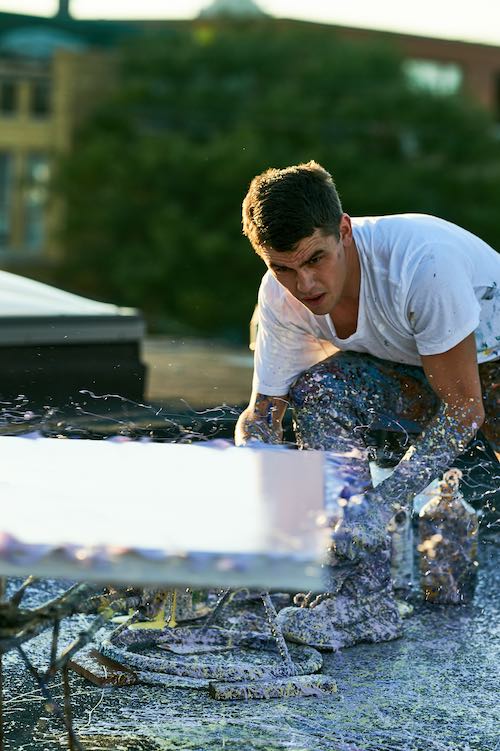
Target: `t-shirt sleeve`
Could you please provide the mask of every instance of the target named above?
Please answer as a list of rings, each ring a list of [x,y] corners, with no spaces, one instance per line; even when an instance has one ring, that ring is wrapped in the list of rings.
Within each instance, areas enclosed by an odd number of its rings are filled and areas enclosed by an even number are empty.
[[[253,388],[255,392],[270,396],[282,396],[287,394],[291,385],[300,373],[331,354],[332,347],[310,333],[295,320],[293,313],[283,296],[273,295],[267,284],[262,284],[259,292],[258,305],[259,312],[254,364]]]
[[[409,323],[414,335],[418,352],[422,355],[441,354],[453,348],[477,328],[480,318],[480,306],[475,296],[470,273],[462,264],[457,264],[452,257],[453,249],[441,249],[426,255],[418,265],[411,283],[407,300],[406,313]]]

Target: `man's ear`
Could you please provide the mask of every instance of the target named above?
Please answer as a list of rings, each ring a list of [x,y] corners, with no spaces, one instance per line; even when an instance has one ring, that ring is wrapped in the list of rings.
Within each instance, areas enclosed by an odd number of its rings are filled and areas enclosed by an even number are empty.
[[[340,233],[340,238],[344,241],[350,241],[352,238],[352,226],[351,219],[349,215],[345,213],[343,213],[341,218],[339,227]]]

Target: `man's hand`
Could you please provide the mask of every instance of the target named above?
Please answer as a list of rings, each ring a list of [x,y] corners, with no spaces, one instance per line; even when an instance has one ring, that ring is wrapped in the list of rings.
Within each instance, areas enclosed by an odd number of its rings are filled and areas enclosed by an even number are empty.
[[[282,420],[288,405],[287,397],[281,396],[268,396],[253,392],[248,408],[243,411],[238,420],[235,431],[235,442],[236,446],[242,446],[254,440],[274,444],[282,442]]]

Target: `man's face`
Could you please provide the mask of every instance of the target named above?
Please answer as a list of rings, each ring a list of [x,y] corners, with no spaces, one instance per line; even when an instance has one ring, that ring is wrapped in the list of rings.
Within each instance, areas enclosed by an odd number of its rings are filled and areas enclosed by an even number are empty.
[[[292,251],[277,251],[270,248],[261,250],[261,256],[277,280],[297,299],[301,302],[315,315],[323,315],[331,313],[343,295],[347,276],[346,259],[341,226],[341,238],[337,239],[335,235],[324,235],[317,229],[312,235],[301,240]]]

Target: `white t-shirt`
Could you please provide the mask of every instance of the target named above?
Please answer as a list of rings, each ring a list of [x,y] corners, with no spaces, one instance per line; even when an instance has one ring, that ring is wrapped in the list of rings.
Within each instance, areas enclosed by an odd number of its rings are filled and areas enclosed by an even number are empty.
[[[446,352],[475,331],[479,363],[500,358],[500,255],[483,241],[469,232],[442,219],[420,214],[405,214],[392,216],[352,218],[353,234],[361,266],[360,298],[357,328],[354,334],[345,339],[338,338],[330,315],[315,315],[284,288],[269,271],[264,275],[259,292],[259,324],[255,351],[254,390],[265,395],[285,395],[299,373],[332,354],[338,349],[363,352],[398,363],[421,365],[421,356]]]

